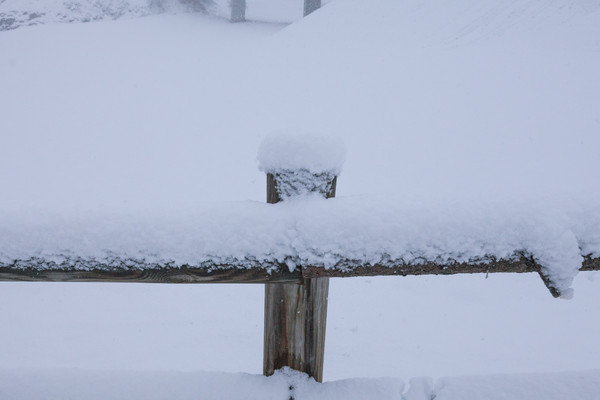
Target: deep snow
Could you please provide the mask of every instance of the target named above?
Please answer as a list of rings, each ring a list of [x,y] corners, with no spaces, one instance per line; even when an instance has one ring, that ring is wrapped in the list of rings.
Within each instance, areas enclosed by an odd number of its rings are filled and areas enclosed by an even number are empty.
[[[226,202],[220,205],[199,204],[196,208],[165,211],[108,213],[74,212],[51,214],[36,212],[0,212],[0,266],[31,267],[34,263],[38,269],[142,268],[212,265],[230,265],[243,268],[257,267],[257,263],[274,266],[286,262],[292,271],[296,265],[336,267],[349,260],[354,263],[378,265],[418,264],[425,262],[481,262],[493,257],[497,259],[519,259],[523,251],[538,261],[553,284],[566,297],[571,297],[570,286],[586,255],[600,256],[598,233],[600,213],[596,204],[581,208],[579,204],[499,204],[483,205],[473,202],[452,203],[423,200],[412,202],[407,199],[358,196],[325,200],[319,197],[288,197],[290,192],[303,194],[304,185],[315,185],[315,177],[309,173],[301,183],[294,183],[283,197],[288,200],[276,205],[256,202]]]
[[[320,384],[302,374],[287,370],[277,372],[271,377],[242,374],[234,374],[199,372],[194,373],[158,372],[122,372],[63,370],[32,370],[12,371],[0,370],[0,395],[11,400],[29,400],[33,398],[43,398],[47,400],[81,399],[92,400],[142,398],[146,400],[188,400],[200,398],[206,400],[232,400],[245,399],[288,400],[292,398],[298,400],[322,399],[335,400],[362,400],[366,399],[389,400],[457,400],[474,399],[497,400],[526,400],[541,398],[548,400],[588,400],[596,398],[600,387],[600,370],[563,373],[543,374],[446,377],[436,381],[429,378],[414,378],[406,386],[400,379],[388,378],[358,378],[327,382]]]
[[[337,0],[292,26],[253,23],[233,25],[198,14],[154,16],[135,20],[23,28],[0,33],[0,210],[23,223],[40,215],[86,215],[90,220],[107,213],[158,216],[222,206],[206,204],[245,200],[264,202],[264,174],[256,168],[256,148],[267,132],[287,127],[342,136],[349,150],[334,204],[351,203],[357,195],[384,197],[398,204],[439,204],[507,210],[512,207],[529,218],[559,208],[549,222],[554,227],[572,217],[571,233],[586,230],[597,241],[596,221],[600,194],[596,175],[600,168],[600,78],[599,2],[592,0],[433,1]],[[538,278],[532,275],[389,278],[332,280],[325,365],[325,380],[357,376],[432,376],[595,369],[599,368],[598,273],[584,273],[575,278],[576,297],[568,303],[550,299]],[[57,367],[235,371],[260,372],[262,337],[262,287],[22,284],[1,283],[0,367],[9,368]]]

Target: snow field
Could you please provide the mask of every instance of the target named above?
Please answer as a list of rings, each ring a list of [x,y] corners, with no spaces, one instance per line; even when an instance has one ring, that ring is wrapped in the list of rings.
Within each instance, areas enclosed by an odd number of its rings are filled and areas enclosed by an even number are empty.
[[[546,400],[587,400],[596,398],[600,385],[600,371],[596,371],[527,375],[506,375],[459,377],[446,377],[435,382],[427,378],[414,378],[406,388],[401,380],[389,378],[356,378],[319,384],[306,376],[293,371],[282,371],[271,377],[242,374],[230,374],[210,372],[183,373],[179,372],[114,372],[71,370],[36,370],[10,371],[0,370],[0,394],[13,400],[26,400],[42,397],[47,400],[61,400],[66,398],[94,400],[143,398],[149,400],[168,399],[172,400],[203,399],[210,400],[225,399],[229,400],[248,399],[287,400],[291,398],[298,400],[326,399],[335,400],[360,400],[367,399],[390,400],[429,400],[433,398],[444,400],[478,399],[495,400],[528,400],[532,398],[542,398]]]
[[[107,248],[140,253],[164,244],[163,250],[142,256],[186,258],[184,232],[203,231],[198,215],[232,209],[240,217],[224,223],[231,228],[245,219],[250,234],[254,217],[294,209],[294,216],[281,216],[285,223],[309,215],[307,203],[264,206],[264,173],[256,168],[255,150],[265,134],[289,125],[301,131],[323,132],[343,138],[348,150],[335,201],[314,204],[319,211],[337,205],[331,219],[355,215],[354,205],[366,206],[355,221],[344,217],[349,231],[375,217],[386,229],[413,244],[440,227],[448,236],[430,236],[423,251],[467,249],[508,251],[525,242],[546,262],[567,267],[557,278],[568,282],[575,258],[598,251],[598,232],[600,120],[599,2],[592,0],[549,0],[371,1],[337,0],[291,27],[256,23],[232,25],[196,14],[153,16],[136,20],[66,25],[51,24],[0,33],[0,226],[5,254],[55,254],[57,250],[82,251],[102,257]],[[325,380],[365,376],[433,376],[590,370],[599,369],[598,273],[580,273],[574,280],[575,297],[567,303],[551,299],[536,275],[433,277],[332,280],[325,365]],[[45,381],[56,392],[82,389],[56,368],[261,372],[262,287],[151,287],[139,285],[39,285],[2,283],[0,293],[0,366],[12,370],[2,374],[2,390],[52,390],[11,383],[39,368],[54,369]],[[517,398],[554,389],[548,396],[593,399],[597,391],[595,372],[532,377],[444,378],[435,382],[437,398]],[[237,375],[219,378],[209,374],[189,380],[223,382],[249,380],[247,394],[287,396],[286,387],[267,388],[259,376]],[[322,225],[305,223],[303,238],[294,229],[282,236],[285,245],[306,245],[310,230],[320,234]],[[374,390],[399,395],[397,380],[375,384]],[[89,387],[105,394],[111,387],[92,384],[101,376],[92,372]],[[499,240],[476,244],[468,232]],[[378,204],[392,207],[381,213],[364,213]],[[371,246],[355,237],[358,255]],[[220,394],[243,395],[223,383]],[[114,392],[131,393],[123,379]],[[360,385],[353,381],[337,384],[337,390]],[[142,383],[161,379],[139,372]],[[231,242],[237,250],[252,245],[253,236],[248,243]],[[205,246],[213,251],[223,244],[216,241]],[[167,248],[169,234],[180,238]],[[421,393],[431,394],[426,379]],[[336,386],[315,386],[315,392]]]

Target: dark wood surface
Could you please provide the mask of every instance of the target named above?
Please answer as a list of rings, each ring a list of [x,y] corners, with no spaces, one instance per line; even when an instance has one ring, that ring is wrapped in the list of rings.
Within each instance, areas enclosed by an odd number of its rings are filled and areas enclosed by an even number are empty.
[[[318,277],[302,278],[299,284],[265,284],[265,291],[263,373],[267,376],[273,375],[275,371],[286,366],[305,373],[312,377],[318,382],[322,382],[323,377],[324,355],[329,277]],[[281,201],[277,188],[277,177],[272,174],[267,174],[267,202],[272,204]],[[320,193],[326,198],[331,198],[335,196],[337,177],[334,177],[326,193]]]
[[[594,258],[590,256],[584,257],[584,261],[582,267],[579,271],[589,271],[600,270],[600,257]]]
[[[383,264],[365,265],[349,260],[340,262],[333,268],[311,267],[311,265],[302,269],[304,278],[323,277],[381,276],[436,275],[471,274],[478,273],[522,273],[533,272],[538,273],[553,297],[560,297],[561,293],[544,273],[543,268],[530,256],[522,255],[509,260],[491,258],[466,262],[453,262],[445,263],[425,262],[417,264],[405,264],[400,261]],[[600,270],[600,258],[594,258],[586,256],[579,271],[587,271]]]
[[[146,265],[138,262],[134,268],[128,268],[120,265],[131,265],[126,260],[117,265],[90,264],[87,269],[82,269],[81,265],[86,265],[84,259],[77,262],[81,264],[77,269],[56,265],[52,268],[40,268],[41,260],[35,259],[17,261],[9,265],[0,265],[0,281],[111,282],[185,283],[265,283],[269,282],[300,283],[303,278],[368,276],[445,275],[483,273],[513,273],[540,272],[540,267],[531,257],[524,256],[509,260],[491,258],[483,260],[460,263],[442,263],[426,262],[418,264],[406,264],[401,261],[391,261],[384,264],[364,265],[351,260],[340,261],[333,269],[316,266],[300,266],[292,273],[285,264],[270,263],[268,270],[257,261],[255,266],[248,268],[241,267],[242,261],[224,265],[207,262],[204,266],[175,268],[168,265]],[[600,271],[600,258],[585,257],[580,271]]]
[[[290,272],[286,266],[282,266],[279,270],[271,272],[263,268],[231,268],[213,269],[184,267],[180,268],[118,269],[68,270],[60,269],[45,269],[0,267],[0,281],[34,281],[57,282],[126,282],[149,283],[243,283],[289,282],[298,283],[302,280],[301,269]]]
[[[267,173],[267,203],[274,204],[280,202],[281,200],[277,186],[277,176],[271,173]],[[337,176],[334,176],[332,181],[328,182],[329,190],[325,193],[321,193],[326,199],[335,197],[336,190],[337,184]]]
[[[265,285],[265,312],[263,373],[267,376],[271,375],[277,370],[285,366],[304,372],[320,383],[323,378],[324,352],[329,282],[329,278],[305,278],[302,284],[281,284],[269,283]]]

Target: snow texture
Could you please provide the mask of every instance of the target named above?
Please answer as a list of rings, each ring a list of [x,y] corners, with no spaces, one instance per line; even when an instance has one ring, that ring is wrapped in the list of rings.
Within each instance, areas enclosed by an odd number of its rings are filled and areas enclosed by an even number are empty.
[[[290,132],[273,132],[263,140],[258,151],[259,169],[264,172],[273,174],[275,181],[275,186],[280,199],[284,201],[293,197],[304,196],[316,193],[320,193],[324,196],[331,191],[335,176],[340,175],[345,156],[345,147],[343,141],[335,138],[306,133]]]
[[[498,375],[484,376],[456,377],[443,378],[437,381],[434,391],[436,400],[454,400],[477,399],[495,400],[546,399],[558,400],[591,399],[597,398],[600,391],[600,371],[586,371],[584,372],[571,372],[548,374]]]
[[[69,254],[96,255],[101,262],[130,255],[142,266],[148,261],[192,261],[225,252],[267,251],[304,249],[309,257],[320,257],[307,234],[328,235],[332,228],[312,222],[309,202],[264,206],[264,174],[255,169],[255,149],[263,134],[283,126],[341,135],[349,150],[335,200],[322,201],[317,207],[337,209],[325,219],[344,219],[339,239],[352,238],[358,259],[393,249],[411,260],[422,254],[466,257],[530,249],[565,286],[582,254],[600,256],[600,187],[598,183],[600,136],[600,2],[596,0],[375,0],[335,0],[296,24],[231,24],[201,15],[169,15],[91,24],[52,24],[0,33],[0,233],[4,260],[35,256],[73,260]],[[599,368],[598,273],[585,272],[575,279],[578,296],[570,302],[551,302],[537,276],[522,273],[479,276],[332,279],[325,377],[436,375]],[[102,285],[2,283],[0,361],[3,368],[54,367],[260,371],[263,291],[259,286]],[[235,225],[259,234],[270,220],[278,234],[265,236],[266,244],[247,234],[223,238]],[[379,228],[390,229],[380,252],[365,238],[383,236]],[[300,2],[261,0],[262,10]],[[321,250],[350,247],[333,236],[332,243],[321,243]],[[373,219],[364,233],[353,230],[364,226],[370,201]],[[248,2],[248,15],[259,16],[258,0]],[[190,252],[208,233],[212,226],[217,236]],[[28,2],[4,0],[15,12]],[[366,193],[387,198],[362,202]],[[585,399],[595,398],[599,390],[590,390]]]
[[[245,374],[232,374],[208,372],[111,372],[72,370],[20,370],[14,371],[0,370],[0,394],[4,398],[14,400],[27,400],[38,398],[49,400],[62,400],[66,398],[93,400],[142,398],[149,400],[159,399],[180,400],[196,399],[211,400],[221,399],[310,400],[363,400],[367,399],[388,400],[526,400],[536,399],[553,400],[595,400],[600,389],[600,371],[590,371],[546,374],[500,375],[443,378],[435,382],[429,378],[412,379],[407,389],[401,379],[393,378],[358,378],[327,382],[320,384],[303,374],[286,368],[269,377]]]
[[[273,173],[284,170],[307,170],[316,174],[325,172],[335,175],[340,175],[345,158],[346,150],[344,142],[338,138],[309,133],[289,131],[278,131],[270,134],[265,137],[259,147],[258,154],[259,169],[264,172]]]
[[[101,20],[115,20],[125,17],[130,18],[166,12],[183,12],[204,11],[213,4],[213,0],[1,0],[0,5],[0,30],[11,30],[23,26],[30,26],[55,22],[85,22]]]
[[[256,267],[261,264],[271,268],[280,263],[338,268],[343,261],[350,260],[352,265],[369,264],[391,265],[395,263],[417,264],[425,262],[450,263],[515,258],[524,253],[534,257],[556,288],[568,297],[571,284],[583,261],[579,243],[586,243],[586,248],[600,249],[596,234],[600,221],[589,221],[588,229],[581,230],[577,221],[561,211],[568,206],[552,207],[542,204],[491,206],[465,203],[443,204],[421,200],[416,203],[397,198],[369,198],[359,197],[325,199],[305,196],[274,205],[257,202],[232,202],[221,205],[201,205],[198,210],[180,210],[167,213],[156,210],[149,214],[94,212],[58,214],[38,213],[16,214],[0,213],[0,266],[73,269],[108,268],[139,269],[164,266],[177,267],[186,265],[210,268],[233,266],[244,268]]]
[[[313,194],[319,194],[325,197],[331,192],[336,174],[329,172],[313,173],[306,169],[299,169],[297,170],[280,170],[273,173],[275,183],[275,187],[280,199],[284,201],[296,197],[307,196]]]

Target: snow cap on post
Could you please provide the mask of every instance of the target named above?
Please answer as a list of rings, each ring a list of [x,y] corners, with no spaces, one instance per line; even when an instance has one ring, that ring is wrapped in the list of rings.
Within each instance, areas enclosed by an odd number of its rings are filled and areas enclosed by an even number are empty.
[[[267,186],[273,185],[274,190],[268,191],[268,202],[273,203],[295,197],[318,193],[327,198],[334,197],[337,177],[341,171],[345,156],[345,146],[341,140],[331,137],[301,132],[278,131],[267,135],[259,147],[258,154],[259,169],[267,174]]]

